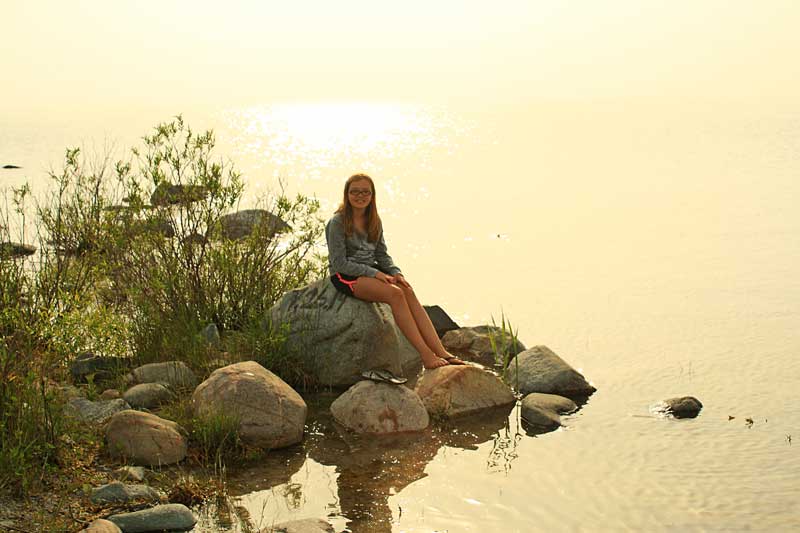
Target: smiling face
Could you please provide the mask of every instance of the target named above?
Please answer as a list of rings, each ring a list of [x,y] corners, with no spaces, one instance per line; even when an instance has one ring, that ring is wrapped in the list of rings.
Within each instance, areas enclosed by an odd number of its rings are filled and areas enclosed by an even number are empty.
[[[348,190],[348,201],[351,207],[356,210],[362,210],[369,206],[374,193],[372,183],[370,180],[365,178],[352,181],[349,185]]]

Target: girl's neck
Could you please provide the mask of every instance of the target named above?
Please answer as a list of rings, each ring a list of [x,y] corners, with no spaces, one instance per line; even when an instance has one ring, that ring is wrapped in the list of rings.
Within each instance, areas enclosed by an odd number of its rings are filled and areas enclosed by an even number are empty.
[[[360,220],[364,220],[366,217],[366,208],[357,208],[353,207],[352,210],[352,214],[354,219]]]

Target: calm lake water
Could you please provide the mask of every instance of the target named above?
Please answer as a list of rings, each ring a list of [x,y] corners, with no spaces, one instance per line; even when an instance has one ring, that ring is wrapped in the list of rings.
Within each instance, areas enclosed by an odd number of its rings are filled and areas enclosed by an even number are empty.
[[[221,153],[243,171],[252,197],[277,188],[280,179],[290,191],[316,195],[330,214],[340,199],[344,178],[360,170],[375,177],[390,252],[425,303],[442,305],[460,325],[482,325],[506,315],[526,345],[546,344],[585,375],[599,389],[560,431],[529,436],[520,425],[518,409],[462,420],[415,435],[384,439],[358,438],[335,431],[326,408],[334,396],[314,396],[304,445],[275,453],[257,467],[227,473],[231,490],[256,526],[309,517],[329,518],[339,532],[604,531],[800,531],[800,406],[795,395],[800,376],[800,113],[614,103],[521,105],[477,111],[370,103],[271,106],[208,110],[184,115],[194,129],[215,128]],[[143,114],[33,123],[13,120],[0,131],[0,164],[16,163],[24,169],[0,171],[3,186],[30,180],[37,191],[45,186],[44,170],[57,165],[64,148],[83,143],[101,151],[105,139],[127,148],[165,115]],[[658,401],[677,395],[695,395],[705,406],[698,419],[680,421],[655,417],[648,409]],[[212,506],[203,509],[198,531],[221,530]]]

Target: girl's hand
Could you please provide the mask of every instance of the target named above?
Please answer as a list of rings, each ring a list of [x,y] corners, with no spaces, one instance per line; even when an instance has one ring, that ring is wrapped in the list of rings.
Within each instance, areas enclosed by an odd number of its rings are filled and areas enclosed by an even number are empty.
[[[404,276],[400,273],[399,273],[394,276],[395,283],[399,285],[407,288],[411,288],[410,284],[405,280]]]
[[[375,277],[377,279],[385,283],[393,283],[395,282],[395,278],[384,273],[380,271],[378,271]]]

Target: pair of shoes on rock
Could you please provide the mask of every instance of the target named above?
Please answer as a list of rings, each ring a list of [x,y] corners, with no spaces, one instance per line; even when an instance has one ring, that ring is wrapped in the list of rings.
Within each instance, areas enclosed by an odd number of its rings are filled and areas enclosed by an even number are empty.
[[[403,384],[407,382],[407,378],[395,376],[394,374],[384,369],[378,369],[376,370],[367,370],[362,372],[361,376],[371,381],[387,383],[397,385]]]

